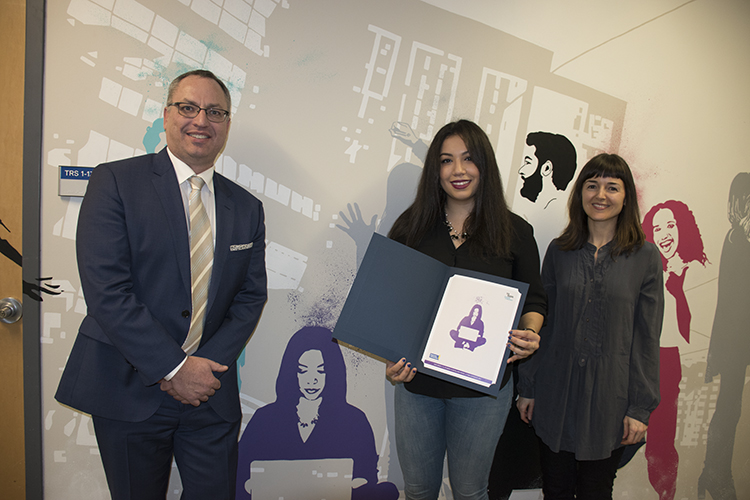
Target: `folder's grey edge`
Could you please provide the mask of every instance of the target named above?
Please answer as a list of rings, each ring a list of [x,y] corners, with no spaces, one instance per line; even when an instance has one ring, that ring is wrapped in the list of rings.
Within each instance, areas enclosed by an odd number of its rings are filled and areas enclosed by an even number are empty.
[[[430,318],[434,304],[442,296],[441,284],[446,266],[439,262],[397,242],[375,233],[372,238],[333,332],[333,337],[377,356],[396,362],[403,357],[411,361],[417,359],[424,328]]]

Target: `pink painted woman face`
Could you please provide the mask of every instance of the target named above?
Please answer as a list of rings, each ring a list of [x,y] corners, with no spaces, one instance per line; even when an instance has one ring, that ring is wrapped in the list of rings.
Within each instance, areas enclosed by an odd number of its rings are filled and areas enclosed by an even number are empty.
[[[672,259],[677,253],[677,249],[679,245],[679,232],[674,214],[671,210],[665,208],[658,211],[653,218],[653,238],[654,242],[658,247],[664,258],[668,261]]]

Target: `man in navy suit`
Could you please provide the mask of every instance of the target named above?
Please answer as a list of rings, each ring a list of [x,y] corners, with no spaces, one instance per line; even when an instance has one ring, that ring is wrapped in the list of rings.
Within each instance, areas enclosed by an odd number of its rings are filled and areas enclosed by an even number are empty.
[[[88,309],[56,392],[57,401],[91,414],[112,499],[165,499],[173,456],[179,466],[184,499],[234,499],[237,456],[237,441],[241,419],[235,360],[256,327],[267,296],[265,264],[265,230],[262,203],[245,190],[214,171],[214,162],[225,146],[230,126],[231,98],[226,86],[212,72],[197,70],[178,76],[170,85],[163,117],[168,146],[159,153],[99,165],[92,174],[80,211],[77,234],[77,260]],[[183,348],[196,309],[191,294],[190,196],[192,176],[200,176],[198,192],[208,217],[202,233],[213,240],[213,257],[202,334],[192,348]]]

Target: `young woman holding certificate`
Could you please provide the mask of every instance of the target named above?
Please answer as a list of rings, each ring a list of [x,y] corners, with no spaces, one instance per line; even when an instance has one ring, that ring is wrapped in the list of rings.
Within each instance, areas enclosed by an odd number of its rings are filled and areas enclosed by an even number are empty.
[[[611,499],[614,478],[625,446],[643,441],[651,413],[659,402],[659,341],[664,306],[662,265],[659,251],[653,243],[648,243],[641,228],[636,190],[630,169],[622,158],[613,154],[601,154],[592,158],[583,168],[571,193],[568,205],[569,222],[562,235],[550,244],[544,259],[542,278],[549,302],[549,315],[542,333],[542,349],[520,367],[518,409],[524,422],[532,423],[540,441],[544,499]]]
[[[546,297],[540,280],[538,251],[531,226],[508,209],[493,149],[486,134],[475,123],[462,120],[446,125],[438,131],[428,151],[414,203],[396,220],[388,236],[450,266],[487,273],[528,283],[529,289],[518,329],[510,332],[508,346],[512,352],[508,363],[527,357],[539,347],[539,332],[546,313]],[[489,473],[496,445],[510,408],[513,390],[508,381],[512,370],[506,370],[500,393],[493,397],[419,372],[405,359],[387,363],[386,376],[397,385],[395,392],[396,444],[405,483],[405,495],[408,500],[436,500],[442,481],[443,462],[447,451],[449,475],[453,497],[457,500],[486,500]],[[489,335],[490,327],[486,325],[485,336]]]

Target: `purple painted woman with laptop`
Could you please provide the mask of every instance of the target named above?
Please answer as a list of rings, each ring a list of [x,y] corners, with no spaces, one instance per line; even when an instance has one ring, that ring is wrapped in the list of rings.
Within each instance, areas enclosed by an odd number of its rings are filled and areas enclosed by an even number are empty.
[[[246,484],[251,475],[251,462],[275,460],[284,461],[335,459],[353,459],[352,482],[356,487],[352,491],[352,500],[394,500],[398,498],[398,490],[394,484],[386,482],[378,483],[378,459],[373,432],[365,413],[347,402],[346,366],[339,346],[332,339],[332,332],[326,328],[309,326],[298,330],[289,341],[282,359],[276,383],[276,400],[258,409],[249,422],[240,440],[236,493],[236,499],[250,499],[251,495]]]
[[[475,304],[472,308],[468,316],[463,318],[455,330],[451,330],[450,335],[455,342],[454,347],[461,349],[467,349],[471,351],[487,342],[484,336],[484,324],[482,320],[482,309],[480,304]]]

